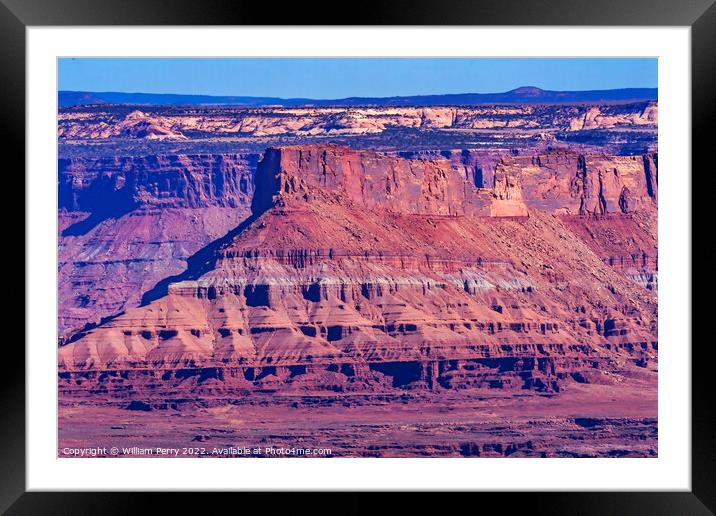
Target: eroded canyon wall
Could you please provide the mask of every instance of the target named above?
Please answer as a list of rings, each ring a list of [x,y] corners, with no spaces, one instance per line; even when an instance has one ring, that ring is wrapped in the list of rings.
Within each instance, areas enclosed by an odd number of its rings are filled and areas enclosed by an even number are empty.
[[[373,134],[396,128],[424,130],[476,130],[577,131],[601,129],[655,129],[658,122],[658,107],[654,100],[624,104],[586,105],[508,105],[448,107],[309,107],[293,108],[275,107],[253,108],[201,107],[169,108],[145,107],[135,109],[100,106],[76,107],[61,110],[58,119],[58,137],[67,140],[122,138],[145,138],[155,140],[179,140],[201,136],[251,135],[257,137],[270,137],[289,135],[309,137]]]
[[[261,390],[359,390],[491,387],[556,391],[573,382],[609,383],[655,371],[657,302],[655,292],[604,258],[619,245],[612,237],[632,239],[634,253],[656,244],[656,202],[654,157],[616,157],[563,154],[500,158],[490,187],[480,188],[454,168],[450,160],[411,161],[375,153],[326,145],[270,148],[257,168],[251,218],[235,233],[211,246],[166,286],[166,294],[82,333],[71,343],[60,348],[61,388],[74,389],[216,392]],[[637,239],[619,230],[623,229],[637,232]]]
[[[187,155],[58,160],[59,213],[58,262],[60,306],[59,311],[59,331],[61,340],[78,329],[137,304],[142,294],[165,276],[179,272],[185,268],[185,259],[209,242],[224,235],[248,215],[253,191],[253,177],[258,155]]]
[[[588,156],[568,151],[556,151],[531,155],[508,155],[496,159],[490,185],[478,184],[452,159],[412,160],[391,157],[380,153],[353,150],[333,145],[304,145],[268,150],[257,172],[257,195],[253,201],[254,211],[261,211],[288,197],[305,196],[316,187],[339,193],[367,210],[382,209],[415,214],[498,216],[526,216],[529,208],[567,215],[584,215],[634,212],[645,203],[653,207],[656,200],[657,185],[653,179],[656,159],[654,154],[639,156]]]

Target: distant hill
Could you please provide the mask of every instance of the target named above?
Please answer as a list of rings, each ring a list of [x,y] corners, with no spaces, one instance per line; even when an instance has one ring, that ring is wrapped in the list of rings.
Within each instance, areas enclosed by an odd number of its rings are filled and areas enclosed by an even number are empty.
[[[615,102],[645,100],[656,100],[658,96],[658,88],[631,88],[604,90],[574,91],[552,91],[528,86],[501,93],[473,93],[384,97],[352,97],[340,99],[323,99],[229,96],[103,92],[58,91],[59,107],[94,104],[159,105],[227,105],[251,107],[270,106],[294,107],[299,106],[405,106],[416,105],[427,106],[444,105],[497,104],[518,104]]]

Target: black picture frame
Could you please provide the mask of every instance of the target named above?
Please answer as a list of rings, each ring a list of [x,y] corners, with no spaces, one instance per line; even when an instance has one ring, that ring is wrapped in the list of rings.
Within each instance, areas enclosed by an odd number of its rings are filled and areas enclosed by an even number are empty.
[[[2,81],[0,133],[10,156],[16,158],[14,172],[19,182],[24,165],[25,125],[25,30],[26,26],[99,25],[278,25],[528,25],[691,26],[692,60],[692,164],[697,173],[713,176],[709,128],[716,114],[716,0],[511,0],[463,1],[459,0],[365,1],[355,5],[324,2],[271,3],[223,0],[196,2],[185,0],[125,0],[112,2],[93,0],[0,0],[0,52]],[[475,507],[501,507],[547,514],[602,514],[703,515],[716,513],[716,449],[713,436],[714,411],[711,379],[714,355],[710,338],[692,341],[692,492],[489,493],[469,494]],[[5,338],[3,352],[12,367],[4,367],[0,399],[0,510],[9,514],[129,514],[151,509],[151,500],[156,494],[25,492],[25,354],[17,339]],[[338,506],[301,493],[282,497],[263,494],[241,494],[241,508],[256,502],[274,510],[308,504],[349,512],[367,512],[380,506],[377,494],[351,494]],[[163,513],[175,510],[208,509],[208,498],[175,492],[161,500]],[[430,508],[424,494],[413,494],[403,502],[405,511]],[[230,496],[213,494],[209,494],[216,504]],[[700,258],[716,258],[710,250]],[[19,183],[16,196],[25,189]]]

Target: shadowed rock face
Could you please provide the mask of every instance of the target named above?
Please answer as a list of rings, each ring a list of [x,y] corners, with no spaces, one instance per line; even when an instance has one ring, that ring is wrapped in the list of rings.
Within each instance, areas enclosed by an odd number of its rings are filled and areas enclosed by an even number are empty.
[[[410,160],[328,145],[269,148],[257,168],[251,216],[242,230],[193,261],[183,280],[169,284],[166,295],[90,330],[59,350],[61,380],[69,390],[74,381],[93,389],[193,390],[206,381],[218,390],[323,390],[457,389],[473,387],[559,391],[568,382],[612,384],[625,373],[655,376],[657,297],[646,276],[656,274],[656,156],[616,157],[555,153],[528,157],[503,156],[496,165],[491,186],[482,189],[455,169],[450,160]],[[117,378],[98,373],[108,370],[125,371]]]
[[[91,159],[59,159],[58,164],[59,186],[58,200],[60,210],[74,211],[120,213],[139,208],[198,208],[210,206],[237,208],[249,204],[253,191],[253,169],[258,160],[256,155],[229,154],[225,155],[164,155]]]
[[[59,331],[61,339],[88,323],[97,323],[101,318],[121,312],[128,306],[136,306],[142,294],[163,277],[184,270],[186,258],[211,241],[222,236],[242,221],[249,214],[253,188],[253,177],[258,155],[185,155],[59,160],[59,244],[58,248],[59,274]]]

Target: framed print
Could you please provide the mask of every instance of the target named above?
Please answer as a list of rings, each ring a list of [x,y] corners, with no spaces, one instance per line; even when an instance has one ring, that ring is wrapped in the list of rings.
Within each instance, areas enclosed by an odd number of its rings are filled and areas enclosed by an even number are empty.
[[[711,514],[713,460],[708,383],[709,346],[692,337],[691,274],[692,218],[692,170],[706,169],[705,127],[713,113],[714,9],[708,1],[687,6],[593,3],[412,6],[408,11],[391,3],[360,10],[351,26],[293,9],[271,13],[258,6],[178,3],[169,13],[159,2],[88,9],[81,1],[3,2],[6,140],[25,151],[26,347],[6,346],[14,370],[3,393],[3,509],[11,513],[141,510],[144,504],[101,491],[174,491],[170,506],[186,505],[185,491],[465,491],[565,513]],[[371,498],[353,494],[357,506]]]

